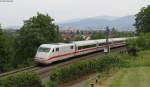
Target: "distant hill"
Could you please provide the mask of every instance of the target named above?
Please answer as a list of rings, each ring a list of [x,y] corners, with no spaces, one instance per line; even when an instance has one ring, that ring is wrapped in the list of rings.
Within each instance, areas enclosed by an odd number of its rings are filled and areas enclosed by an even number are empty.
[[[104,28],[107,26],[114,27],[117,29],[123,31],[121,30],[125,31],[134,29],[133,23],[134,25],[135,21],[135,16],[131,15],[122,17],[106,16],[103,16],[95,17],[80,19],[71,20],[60,23],[59,22],[59,26],[64,27],[70,27],[82,29],[86,29],[90,28],[94,29],[99,28],[103,29]]]

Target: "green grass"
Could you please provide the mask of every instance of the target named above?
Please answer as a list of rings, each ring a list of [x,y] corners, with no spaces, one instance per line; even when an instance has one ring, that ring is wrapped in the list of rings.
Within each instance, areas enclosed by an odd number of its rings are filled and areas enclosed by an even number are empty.
[[[134,66],[150,66],[150,50],[146,50],[148,51],[142,51],[137,55],[139,56],[135,58],[137,59],[135,59],[130,63]]]
[[[116,76],[115,74],[113,78],[110,82],[106,82],[109,84],[105,84],[109,86],[107,87],[150,87],[150,67],[135,67],[133,68],[128,68],[120,70],[117,74],[116,72]]]

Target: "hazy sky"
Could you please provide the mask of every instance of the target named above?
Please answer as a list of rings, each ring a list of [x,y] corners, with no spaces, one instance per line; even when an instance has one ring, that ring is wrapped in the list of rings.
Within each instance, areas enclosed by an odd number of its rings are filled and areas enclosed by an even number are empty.
[[[78,18],[83,18],[97,16],[101,16],[105,15],[112,16],[120,16],[133,15],[139,12],[140,8],[144,6],[150,5],[150,0],[13,0],[13,2],[0,2],[0,25],[1,23],[4,27],[9,26],[19,26],[23,24],[23,20],[25,20],[34,15],[36,15],[37,12],[46,13],[47,13],[51,16],[57,21],[55,22],[60,22],[66,20]]]

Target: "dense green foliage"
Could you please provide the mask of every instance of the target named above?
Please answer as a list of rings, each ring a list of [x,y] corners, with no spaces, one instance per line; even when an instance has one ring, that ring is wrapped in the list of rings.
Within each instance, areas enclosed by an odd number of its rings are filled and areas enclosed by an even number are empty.
[[[116,38],[121,37],[131,37],[135,36],[135,33],[133,32],[115,32],[115,34],[114,32],[112,36],[114,37],[118,37]]]
[[[16,53],[15,58],[16,58],[14,62],[15,62],[15,65],[22,64],[26,65],[30,65],[30,63],[32,63],[33,58],[35,55],[37,48],[42,44],[58,42],[60,39],[59,29],[58,26],[53,23],[54,19],[53,20],[50,16],[38,13],[37,12],[37,16],[34,16],[30,18],[31,19],[25,21],[24,24],[21,28],[17,33],[18,35],[16,39],[15,47],[16,49]]]
[[[70,64],[70,65],[59,68],[50,72],[50,76],[48,84],[48,87],[55,87],[60,84],[67,81],[77,78],[78,78],[83,75],[87,75],[88,73],[95,72],[101,72],[107,70],[111,69],[109,68],[118,67],[125,67],[129,64],[126,63],[128,62],[123,59],[117,56],[108,55],[110,56],[105,56],[102,58],[92,60],[88,60],[82,61],[72,64]]]
[[[148,5],[147,7],[143,7],[140,12],[136,15],[136,21],[135,26],[137,30],[138,33],[145,32],[143,33],[150,32],[150,6]]]
[[[132,31],[128,32],[130,31],[118,31],[114,28],[112,28],[112,30],[110,32],[110,37],[114,38],[123,37],[131,37],[135,36],[135,32],[130,32]]]
[[[133,39],[128,40],[128,47],[130,48],[134,48],[138,50],[143,50],[150,49],[150,33],[142,33],[137,37],[139,38]]]
[[[149,34],[150,30],[150,6],[148,5],[147,7],[143,7],[139,13],[135,15],[137,16],[136,17],[135,22],[136,20],[135,26],[137,30],[138,36],[139,34],[138,38],[134,39],[128,40],[128,43],[129,53],[136,54],[136,51],[150,49],[150,32]]]
[[[131,37],[135,36],[135,33],[133,32],[122,31],[118,31],[113,28],[113,30],[112,28],[109,34],[109,38],[114,38],[127,37]],[[93,33],[91,37],[91,39],[102,39],[106,38],[106,33],[104,32],[95,32],[97,33]]]
[[[104,33],[98,32],[99,33],[94,33],[91,37],[91,39],[104,39],[106,35]]]
[[[6,70],[9,69],[10,63],[10,59],[9,58],[11,57],[10,53],[11,55],[9,46],[6,40],[6,38],[1,28],[1,25],[0,27],[0,72],[8,71]]]
[[[20,29],[16,31],[17,30],[11,30],[13,29],[7,30],[1,29],[1,25],[0,28],[0,73],[8,71],[16,68],[20,68],[34,64],[33,63],[33,59],[36,53],[38,47],[42,44],[58,42],[62,41],[62,38],[59,31],[59,27],[53,23],[54,19],[53,20],[50,16],[38,13],[37,12],[37,16],[34,16],[25,21],[24,20],[24,25]]]
[[[74,41],[80,41],[84,40],[82,36],[83,35],[77,35],[76,37],[75,35]]]
[[[38,76],[32,73],[20,73],[13,76],[10,76],[5,78],[1,78],[0,81],[0,87],[44,87],[42,84],[42,82]]]

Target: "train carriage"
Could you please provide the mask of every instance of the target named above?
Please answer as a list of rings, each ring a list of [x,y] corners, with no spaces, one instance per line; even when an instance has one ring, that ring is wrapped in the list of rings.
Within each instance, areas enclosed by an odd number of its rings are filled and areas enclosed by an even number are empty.
[[[126,42],[127,38],[111,38],[112,43],[113,41],[112,48],[114,47],[117,47],[126,45]]]
[[[73,43],[76,45],[76,55],[80,55],[85,54],[92,52],[97,51],[97,42],[93,40],[89,40],[85,41],[77,41]]]
[[[45,64],[49,64],[55,61],[57,61],[72,57],[79,55],[81,55],[97,51],[104,50],[104,48],[105,48],[107,44],[106,43],[106,39],[98,39],[100,40],[95,40],[79,41],[75,41],[71,43],[62,43],[48,44],[44,44],[39,47],[36,54],[35,58],[35,62]],[[126,44],[126,42],[127,38],[110,38],[108,41],[109,47],[112,48],[122,46]]]

